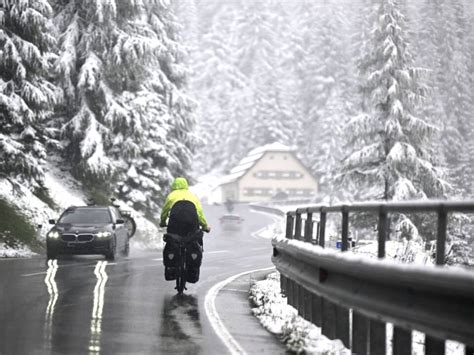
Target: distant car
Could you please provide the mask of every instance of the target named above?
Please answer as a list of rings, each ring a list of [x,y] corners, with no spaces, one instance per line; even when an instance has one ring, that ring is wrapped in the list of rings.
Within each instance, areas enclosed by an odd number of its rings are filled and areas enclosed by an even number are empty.
[[[125,227],[125,222],[117,208],[109,206],[95,206],[90,206],[70,207],[63,212],[58,221],[50,220],[49,223],[55,225],[47,234],[47,258],[52,259],[63,254],[100,254],[105,256],[109,260],[114,260],[117,252],[120,251],[122,255],[127,256],[129,252],[129,230]]]
[[[227,230],[241,230],[244,219],[238,215],[234,214],[225,214],[220,217],[220,223],[222,227],[222,229]]]

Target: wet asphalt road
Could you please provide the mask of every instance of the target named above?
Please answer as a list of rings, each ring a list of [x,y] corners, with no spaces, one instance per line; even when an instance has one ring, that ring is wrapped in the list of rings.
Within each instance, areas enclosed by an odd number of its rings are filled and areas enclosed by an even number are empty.
[[[175,297],[174,282],[164,281],[161,252],[141,251],[132,250],[128,258],[118,257],[116,261],[106,263],[102,257],[86,256],[63,258],[47,266],[44,257],[19,260],[0,260],[0,354],[226,354],[228,350],[214,333],[204,310],[204,299],[208,290],[217,283],[229,277],[244,271],[272,266],[270,241],[252,236],[252,233],[273,222],[271,217],[249,211],[248,206],[237,206],[235,211],[245,219],[243,229],[237,232],[226,232],[220,227],[218,219],[224,212],[224,206],[205,206],[205,211],[213,229],[212,233],[205,236],[205,248],[200,280],[197,284],[189,285],[185,297]]]

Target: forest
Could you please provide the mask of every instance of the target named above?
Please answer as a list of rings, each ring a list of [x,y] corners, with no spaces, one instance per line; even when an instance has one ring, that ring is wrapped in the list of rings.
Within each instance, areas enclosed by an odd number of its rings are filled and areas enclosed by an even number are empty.
[[[198,136],[203,138],[198,148],[197,172],[224,171],[235,165],[250,148],[277,141],[296,147],[300,157],[320,180],[324,194],[352,200],[441,198],[448,197],[469,198],[473,193],[472,177],[474,158],[473,76],[474,52],[473,3],[464,0],[388,1],[356,0],[298,1],[292,2],[268,0],[254,1],[236,1],[188,0],[179,2],[178,14],[184,27],[183,38],[190,51],[188,62],[191,68],[190,85],[191,94],[199,104],[196,112]]]
[[[300,159],[309,167],[321,185],[321,197],[333,200],[395,200],[473,197],[474,145],[474,50],[473,3],[468,0],[393,0],[257,1],[179,0],[2,0],[0,10],[0,178],[28,189],[45,201],[49,201],[44,179],[53,164],[79,182],[87,195],[101,202],[114,195],[154,221],[173,177],[182,175],[195,182],[199,176],[223,175],[253,148],[276,141],[296,148]]]

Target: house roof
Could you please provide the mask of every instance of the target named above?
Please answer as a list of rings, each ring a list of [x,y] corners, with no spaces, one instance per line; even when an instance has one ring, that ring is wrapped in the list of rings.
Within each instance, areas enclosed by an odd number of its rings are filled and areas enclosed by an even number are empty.
[[[254,149],[249,152],[234,168],[230,170],[230,173],[222,178],[221,185],[226,184],[237,181],[241,177],[246,174],[246,172],[254,166],[256,162],[262,158],[265,153],[270,152],[294,152],[295,149],[287,146],[280,143],[272,143]]]

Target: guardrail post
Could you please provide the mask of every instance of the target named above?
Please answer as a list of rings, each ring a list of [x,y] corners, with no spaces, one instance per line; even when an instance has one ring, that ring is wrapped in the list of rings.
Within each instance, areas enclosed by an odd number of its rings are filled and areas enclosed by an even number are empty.
[[[312,314],[311,318],[313,323],[319,327],[323,326],[322,325],[322,298],[318,295],[314,294],[313,293],[311,297],[312,307]]]
[[[369,331],[370,337],[369,344],[369,354],[374,355],[385,354],[386,346],[386,324],[383,322],[381,322],[373,319],[369,321]]]
[[[286,285],[287,293],[286,291],[287,302],[289,305],[293,305],[293,288],[294,282],[291,278],[287,278],[286,281]]]
[[[364,316],[357,312],[358,311],[353,310],[352,315],[352,353],[357,354],[368,354],[369,334],[369,320]]]
[[[396,326],[394,326],[393,331],[393,355],[403,355],[412,353],[412,330],[406,330]]]
[[[428,355],[444,355],[445,353],[445,341],[440,339],[435,338],[427,335],[425,338],[425,354]]]
[[[299,310],[299,285],[298,283],[294,281],[293,284],[293,288],[292,305],[298,312]]]
[[[313,222],[316,223],[316,237],[313,241],[313,244],[318,245],[319,245],[320,235],[320,223],[318,222]],[[314,230],[314,226],[313,224],[313,228]]]
[[[312,214],[311,212],[307,212],[307,218],[305,223],[304,238],[305,242],[307,242],[311,243],[313,238],[312,239],[313,229],[313,225]]]
[[[323,297],[322,300],[322,333],[327,337],[332,340],[336,338],[336,305]]]
[[[287,295],[287,278],[282,274],[280,274],[280,287],[283,294],[283,295]]]
[[[385,244],[387,235],[388,227],[389,229],[388,222],[388,221],[386,209],[384,205],[379,206],[378,227],[378,258],[384,258],[385,256]]]
[[[297,211],[296,214],[295,228],[295,232],[294,239],[299,240],[301,240],[302,234],[301,236],[302,228],[302,220],[301,213]]]
[[[350,342],[349,344],[350,339],[349,322],[349,310],[345,308],[340,306],[336,306],[336,338],[341,340],[346,347],[350,349]]]
[[[310,322],[312,321],[312,295],[310,291],[306,289],[304,289],[304,318]]]
[[[294,219],[292,215],[288,213],[287,215],[286,232],[286,238],[289,239],[293,239],[294,221]]]
[[[305,292],[306,292],[305,288],[301,285],[299,283],[298,288],[298,309],[297,307],[298,312],[301,317],[305,318]]]
[[[436,265],[445,265],[445,251],[446,245],[447,223],[447,212],[443,205],[441,205],[438,214],[438,226],[437,233],[436,256]]]
[[[325,239],[326,221],[326,216],[327,218],[326,212],[322,211],[321,211],[320,215],[319,232],[319,245],[324,248],[325,246]]]
[[[346,206],[343,206],[342,211],[342,244],[341,251],[347,251],[348,249],[349,224],[349,213],[347,210]]]

